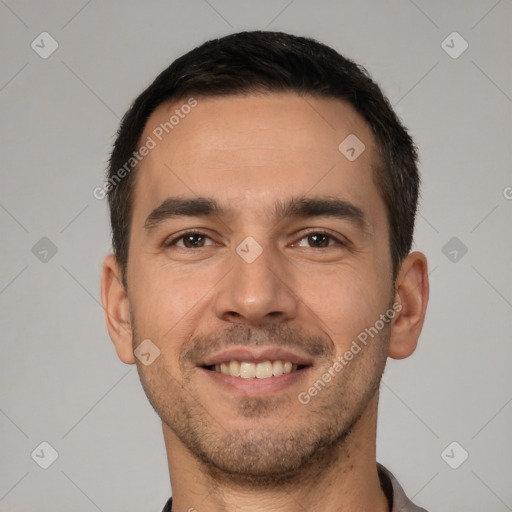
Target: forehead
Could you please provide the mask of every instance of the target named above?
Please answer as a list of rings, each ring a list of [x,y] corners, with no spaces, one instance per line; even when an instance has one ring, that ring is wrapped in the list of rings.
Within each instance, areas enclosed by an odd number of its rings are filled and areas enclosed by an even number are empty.
[[[244,204],[244,210],[255,210],[267,203],[282,200],[284,196],[325,195],[340,194],[371,209],[378,206],[383,208],[374,181],[375,146],[371,131],[359,114],[349,105],[337,99],[316,98],[289,93],[273,93],[265,95],[201,97],[164,104],[157,108],[148,120],[141,140],[143,144],[151,140],[151,149],[139,165],[137,172],[134,219],[153,208],[168,196],[215,196],[220,202],[230,206]]]

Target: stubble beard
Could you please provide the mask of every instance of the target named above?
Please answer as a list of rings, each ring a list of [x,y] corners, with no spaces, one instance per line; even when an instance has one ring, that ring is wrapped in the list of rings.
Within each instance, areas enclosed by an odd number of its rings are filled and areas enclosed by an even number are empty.
[[[138,364],[139,375],[145,392],[151,404],[166,426],[173,432],[183,445],[203,466],[206,472],[217,482],[223,481],[255,488],[272,488],[320,477],[339,457],[349,454],[351,433],[377,393],[385,365],[390,330],[388,325],[306,405],[300,404],[297,398],[291,406],[278,397],[240,399],[236,412],[243,418],[254,418],[254,427],[249,429],[227,430],[222,424],[222,420],[210,412],[202,402],[199,390],[193,388],[191,375],[185,375],[182,381],[176,381],[162,365],[148,378],[146,371]],[[288,406],[291,413],[273,428],[258,427],[258,419],[272,414],[279,409]],[[294,422],[295,410],[304,418],[300,423]],[[326,369],[334,362],[332,357],[329,363],[325,363]],[[323,371],[315,375],[315,380],[322,375]],[[134,330],[134,344],[138,340]]]

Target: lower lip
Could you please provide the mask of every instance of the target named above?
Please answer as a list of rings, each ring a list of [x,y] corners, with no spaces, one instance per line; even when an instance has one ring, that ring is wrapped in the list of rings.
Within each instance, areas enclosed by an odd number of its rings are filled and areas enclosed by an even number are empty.
[[[263,379],[234,377],[200,367],[200,371],[211,381],[223,387],[229,391],[236,393],[244,397],[252,397],[273,395],[301,381],[310,367],[306,367],[291,373],[271,377]]]

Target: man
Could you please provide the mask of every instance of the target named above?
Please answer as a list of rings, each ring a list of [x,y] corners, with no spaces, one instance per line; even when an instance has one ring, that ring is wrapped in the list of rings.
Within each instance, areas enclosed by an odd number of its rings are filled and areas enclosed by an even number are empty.
[[[410,253],[419,184],[414,144],[378,88],[365,71],[330,48],[309,39],[273,32],[243,32],[208,42],[179,58],[138,97],[123,119],[111,157],[106,189],[111,210],[114,254],[107,256],[103,264],[102,295],[108,329],[120,360],[128,364],[136,363],[145,393],[162,421],[173,496],[164,511],[420,511],[407,498],[392,474],[376,463],[376,428],[379,385],[387,357],[402,359],[414,352],[423,323],[428,297],[427,261],[421,252]]]

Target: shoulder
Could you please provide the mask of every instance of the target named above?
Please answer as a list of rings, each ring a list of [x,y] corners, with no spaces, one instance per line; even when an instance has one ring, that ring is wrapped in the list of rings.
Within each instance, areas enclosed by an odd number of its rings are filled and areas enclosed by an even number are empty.
[[[172,496],[167,502],[164,507],[162,511],[163,512],[172,512]]]
[[[426,510],[415,505],[406,495],[402,487],[392,473],[380,464],[377,464],[379,476],[381,482],[381,486],[391,504],[391,512],[427,512]]]

